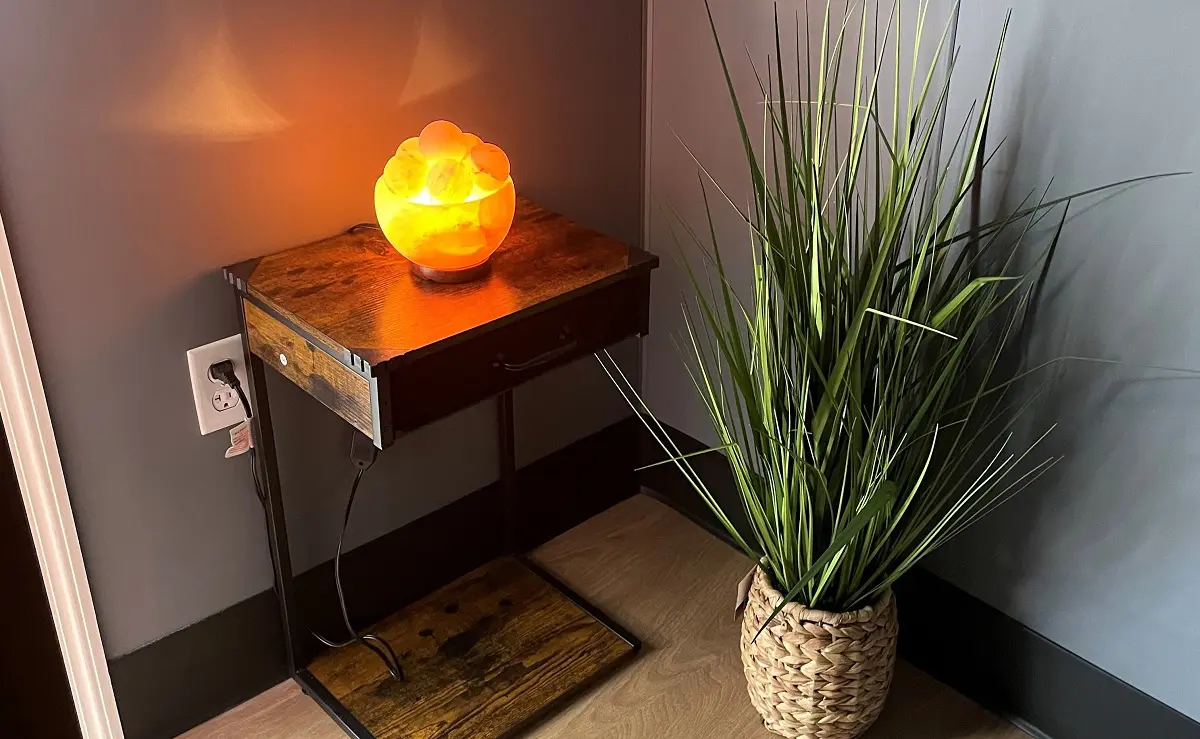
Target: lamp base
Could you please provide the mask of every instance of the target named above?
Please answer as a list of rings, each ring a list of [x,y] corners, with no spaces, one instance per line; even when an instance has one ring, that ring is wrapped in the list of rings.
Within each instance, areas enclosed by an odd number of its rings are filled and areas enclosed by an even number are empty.
[[[412,272],[420,278],[437,283],[451,284],[467,282],[483,277],[490,270],[490,260],[476,266],[458,270],[443,270],[422,266],[415,263],[410,263]]]

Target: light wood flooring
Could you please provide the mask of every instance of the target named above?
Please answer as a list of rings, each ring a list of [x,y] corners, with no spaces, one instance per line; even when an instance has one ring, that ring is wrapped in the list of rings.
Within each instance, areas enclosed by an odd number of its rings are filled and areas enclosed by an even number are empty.
[[[769,739],[748,699],[737,651],[738,626],[733,613],[736,584],[749,568],[749,562],[729,547],[661,503],[643,495],[624,502],[537,549],[532,558],[644,641],[643,651],[632,662],[521,736],[533,739]],[[911,666],[901,663],[884,714],[865,739],[1029,739],[1024,733]],[[184,739],[236,738],[241,739],[341,739],[346,735],[290,680],[184,735]]]

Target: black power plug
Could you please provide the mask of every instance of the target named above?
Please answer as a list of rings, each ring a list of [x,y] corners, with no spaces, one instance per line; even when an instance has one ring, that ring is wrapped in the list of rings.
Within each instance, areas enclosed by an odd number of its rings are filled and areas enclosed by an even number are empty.
[[[232,387],[236,384],[240,384],[235,372],[234,364],[232,360],[227,359],[215,363],[209,366],[208,371],[209,376],[213,381],[222,383]]]
[[[352,437],[351,443],[350,458],[356,469],[364,471],[370,468],[377,456],[378,450],[370,439],[360,431],[355,430]]]
[[[243,407],[247,420],[252,417],[251,406],[245,394],[240,381],[236,374],[233,360],[226,359],[215,363],[209,366],[208,371],[209,376],[213,381],[221,383],[233,389],[236,393]]]

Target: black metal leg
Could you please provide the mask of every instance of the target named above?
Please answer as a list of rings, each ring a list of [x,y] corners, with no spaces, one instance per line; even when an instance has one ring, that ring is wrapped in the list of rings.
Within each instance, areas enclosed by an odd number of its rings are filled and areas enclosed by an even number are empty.
[[[515,437],[513,403],[513,390],[507,390],[497,398],[497,419],[500,461],[500,480],[503,493],[504,515],[504,545],[506,553],[512,554],[517,551],[518,543],[515,529],[516,521],[516,476]]]
[[[262,361],[251,353],[246,337],[246,325],[242,301],[239,296],[238,303],[242,329],[244,356],[247,369],[250,399],[253,411],[252,427],[257,477],[261,484],[266,501],[267,526],[274,571],[275,588],[279,602],[289,672],[292,676],[307,663],[309,639],[299,620],[281,489],[266,384],[266,368]]]

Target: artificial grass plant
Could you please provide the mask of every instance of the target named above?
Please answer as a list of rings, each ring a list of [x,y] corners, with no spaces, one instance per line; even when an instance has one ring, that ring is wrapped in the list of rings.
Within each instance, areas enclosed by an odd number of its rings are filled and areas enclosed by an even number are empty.
[[[685,230],[699,256],[685,259],[696,293],[684,306],[687,365],[734,475],[749,529],[739,529],[615,364],[601,361],[648,428],[740,548],[763,566],[787,600],[838,612],[868,605],[913,565],[1035,480],[1057,461],[1037,448],[1049,428],[1029,444],[1017,444],[1013,426],[1039,393],[1012,390],[1033,372],[1022,364],[1021,342],[1063,227],[1070,198],[1032,194],[1013,211],[987,222],[961,223],[989,163],[986,142],[1004,36],[1002,31],[987,85],[962,124],[941,138],[954,62],[947,49],[948,23],[937,39],[931,58],[919,59],[929,2],[922,1],[914,19],[902,18],[898,2],[886,18],[852,7],[840,19],[825,5],[818,49],[808,46],[807,14],[796,22],[795,51],[785,55],[777,16],[774,55],[766,75],[760,75],[761,132],[746,120],[709,12],[747,163],[752,196],[746,208],[734,203],[700,165],[708,223]],[[724,244],[713,221],[714,208],[736,208],[747,226],[745,240]],[[732,258],[753,262],[753,284],[739,291],[725,268]],[[1035,225],[1048,215],[1056,226],[1041,238]],[[911,53],[900,51],[901,30],[912,35]]]

